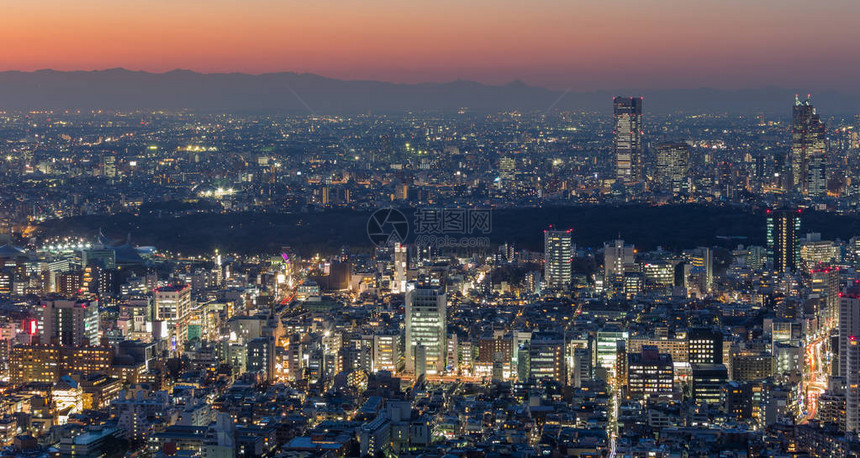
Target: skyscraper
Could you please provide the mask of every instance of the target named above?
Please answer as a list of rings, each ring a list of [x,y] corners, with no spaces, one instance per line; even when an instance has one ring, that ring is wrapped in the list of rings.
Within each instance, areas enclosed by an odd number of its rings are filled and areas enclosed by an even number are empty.
[[[432,374],[438,374],[444,371],[446,365],[447,307],[446,293],[440,287],[420,286],[406,293],[405,308],[405,335],[406,371],[412,373],[416,373],[416,347],[421,346],[427,373]]]
[[[766,235],[768,260],[772,265],[772,269],[780,274],[794,271],[800,263],[800,240],[798,235],[800,230],[800,210],[773,210],[767,209]]]
[[[687,143],[662,143],[657,146],[656,180],[661,184],[663,191],[668,192],[679,193],[688,191],[687,176],[689,169],[690,147]]]
[[[860,378],[860,287],[847,288],[840,299],[839,328],[839,375],[845,378],[846,394],[846,431],[857,431],[860,426]]]
[[[639,97],[615,97],[613,101],[614,109],[614,152],[616,163],[616,179],[625,183],[641,181],[643,173],[642,142],[642,109],[643,99]]]
[[[560,231],[544,230],[545,240],[544,259],[545,257],[544,272],[545,282],[548,288],[553,289],[567,289],[571,281],[571,262],[573,255],[572,230]]]
[[[797,96],[793,110],[792,124],[791,165],[791,188],[811,197],[822,196],[826,194],[826,146],[825,125],[820,119],[809,99],[802,101]]]

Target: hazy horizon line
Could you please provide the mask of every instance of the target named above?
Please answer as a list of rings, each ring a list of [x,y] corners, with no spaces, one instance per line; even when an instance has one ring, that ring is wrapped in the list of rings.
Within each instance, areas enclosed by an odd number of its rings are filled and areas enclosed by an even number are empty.
[[[759,86],[746,86],[741,88],[709,86],[695,86],[662,88],[658,87],[644,88],[609,88],[578,90],[574,89],[575,84],[571,84],[565,89],[530,83],[523,78],[515,78],[505,83],[487,82],[475,79],[461,78],[438,80],[428,80],[417,82],[407,82],[388,79],[350,78],[336,77],[320,73],[291,70],[285,70],[261,72],[243,71],[205,71],[188,68],[176,68],[161,71],[157,70],[133,69],[121,66],[112,67],[85,69],[76,69],[40,68],[28,70],[16,69],[0,69],[0,73],[43,73],[47,72],[64,73],[99,73],[117,71],[155,75],[167,75],[173,73],[184,72],[207,76],[219,76],[236,75],[258,77],[276,75],[312,76],[332,80],[348,82],[370,82],[409,86],[432,85],[442,85],[460,83],[473,83],[491,87],[505,87],[519,84],[534,88],[557,92],[588,94],[606,92],[651,92],[697,90],[709,90],[735,92],[770,90],[796,90],[788,87],[771,84]],[[843,89],[829,88],[818,89],[817,93],[850,93]],[[817,91],[799,91],[798,95],[810,94],[814,96]]]

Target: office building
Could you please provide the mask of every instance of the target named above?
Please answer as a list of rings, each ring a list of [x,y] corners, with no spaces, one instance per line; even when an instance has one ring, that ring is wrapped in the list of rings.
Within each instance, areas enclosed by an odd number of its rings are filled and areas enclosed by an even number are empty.
[[[827,189],[826,162],[826,128],[809,99],[802,101],[796,96],[793,111],[792,121],[791,166],[791,189],[812,197],[818,197],[826,195]]]
[[[529,363],[529,378],[538,380],[543,379],[549,379],[561,383],[566,383],[566,377],[564,355],[564,340],[561,335],[537,333],[532,336],[528,345]]]
[[[57,286],[56,289],[59,294],[66,297],[73,297],[83,292],[83,271],[72,271],[60,273],[56,282]]]
[[[667,261],[656,261],[654,262],[646,262],[642,264],[642,270],[644,282],[644,289],[651,290],[666,290],[670,289],[674,286],[675,278],[675,265]]]
[[[357,434],[360,450],[360,456],[384,456],[386,452],[390,449],[391,441],[391,421],[385,413],[379,415],[373,420],[364,424],[358,429]]]
[[[622,331],[618,326],[607,326],[597,332],[596,338],[595,367],[604,369],[607,371],[615,372],[617,359],[617,341],[627,341],[629,334],[627,331]]]
[[[770,353],[762,352],[751,352],[747,351],[736,354],[731,357],[731,375],[732,380],[741,381],[753,381],[766,379],[772,376],[774,372],[774,358]]]
[[[722,393],[722,385],[728,381],[728,375],[726,366],[722,364],[691,364],[692,368],[692,395],[693,399],[711,404],[720,404]]]
[[[821,233],[808,233],[803,241],[801,241],[800,250],[800,257],[803,262],[804,269],[812,269],[822,264],[833,264],[841,260],[841,251],[839,246],[832,241],[826,240],[821,240]]]
[[[121,434],[118,428],[106,426],[93,426],[80,434],[71,436],[63,437],[60,441],[59,447],[61,456],[72,458],[91,458],[104,456],[104,450],[111,441],[117,441]]]
[[[642,111],[643,99],[639,97],[615,97],[613,101],[614,111],[614,153],[616,164],[616,180],[625,183],[639,182],[643,178]]]
[[[741,383],[732,381],[722,385],[721,406],[721,410],[726,413],[732,415],[739,420],[748,419],[753,417],[753,383]]]
[[[706,328],[692,328],[687,332],[688,354],[688,359],[691,364],[723,364],[723,336],[721,332],[717,330]]]
[[[398,363],[401,356],[400,348],[401,340],[401,335],[397,332],[387,332],[373,335],[373,348],[371,372],[383,371],[396,372]]]
[[[627,353],[626,379],[627,397],[634,399],[644,399],[654,396],[671,396],[674,388],[674,369],[672,357],[667,353],[659,353],[657,346],[644,345],[640,353]]]
[[[427,374],[438,374],[443,372],[446,366],[447,346],[446,342],[447,326],[447,304],[446,293],[440,287],[426,286],[420,286],[406,293],[405,316],[405,334],[406,370],[410,373],[416,373],[419,353],[426,358],[420,362],[426,364]],[[420,344],[422,351],[417,351]]]
[[[657,146],[657,158],[655,178],[664,192],[681,193],[685,193],[689,191],[688,180],[688,175],[690,164],[690,146],[686,143],[662,143]]]
[[[665,353],[669,354],[673,362],[677,363],[682,362],[688,362],[688,345],[687,341],[680,339],[674,339],[654,337],[655,338],[639,337],[634,337],[629,339],[629,352],[634,353],[641,353],[645,347],[650,346],[656,347],[659,353]]]

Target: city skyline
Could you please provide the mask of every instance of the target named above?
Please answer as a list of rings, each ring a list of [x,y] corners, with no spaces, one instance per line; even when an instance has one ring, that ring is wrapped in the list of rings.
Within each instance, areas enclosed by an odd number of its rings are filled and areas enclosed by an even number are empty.
[[[537,457],[860,458],[860,99],[855,2],[626,0],[363,1],[189,0],[130,2],[35,0],[6,6],[0,27],[0,290],[0,447],[5,458],[416,458]]]

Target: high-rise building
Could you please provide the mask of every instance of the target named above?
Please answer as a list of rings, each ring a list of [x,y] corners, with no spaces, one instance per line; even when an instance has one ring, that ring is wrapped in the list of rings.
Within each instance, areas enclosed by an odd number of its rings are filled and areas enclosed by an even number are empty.
[[[791,188],[811,197],[822,196],[826,194],[826,144],[825,125],[820,119],[809,99],[802,101],[796,96],[793,111],[791,155]]]
[[[73,346],[99,345],[99,307],[97,301],[73,300],[53,300],[43,302],[40,311],[41,315],[40,324],[40,341],[44,344],[53,344]]]
[[[424,350],[420,352],[425,358],[427,374],[438,374],[444,371],[446,363],[447,346],[446,342],[447,326],[447,303],[446,294],[442,288],[429,286],[420,286],[406,293],[405,308],[405,335],[406,371],[412,373],[416,373],[418,352],[416,347],[421,346]]]
[[[616,180],[627,183],[642,181],[643,171],[642,136],[643,131],[642,124],[642,111],[643,99],[639,97],[615,97],[613,101],[614,111],[614,150],[616,165]]]
[[[737,419],[748,419],[753,417],[753,384],[732,381],[723,385],[721,398],[721,411],[734,415]]]
[[[766,232],[768,260],[775,272],[779,273],[794,272],[800,264],[800,240],[799,235],[801,223],[800,216],[801,210],[773,210],[767,209]]]
[[[655,178],[665,192],[680,193],[689,191],[688,186],[688,175],[690,164],[690,146],[686,143],[662,143],[657,146],[657,158]]]
[[[569,288],[571,281],[571,264],[574,248],[572,241],[572,230],[561,231],[545,230],[544,233],[545,238],[544,251],[545,262],[544,267],[544,273],[545,283],[549,289],[554,289],[561,290]]]
[[[373,420],[364,424],[358,429],[357,434],[361,456],[375,456],[380,455],[384,456],[386,451],[390,450],[390,442],[391,422],[386,414],[382,414]]]
[[[839,346],[839,375],[845,379],[846,393],[846,431],[858,431],[860,427],[860,287],[846,288],[840,299],[839,330],[838,342]]]
[[[838,318],[839,306],[839,269],[827,267],[825,268],[815,269],[811,271],[810,285],[810,298],[817,299],[817,308],[815,311],[826,328],[835,327]]]

